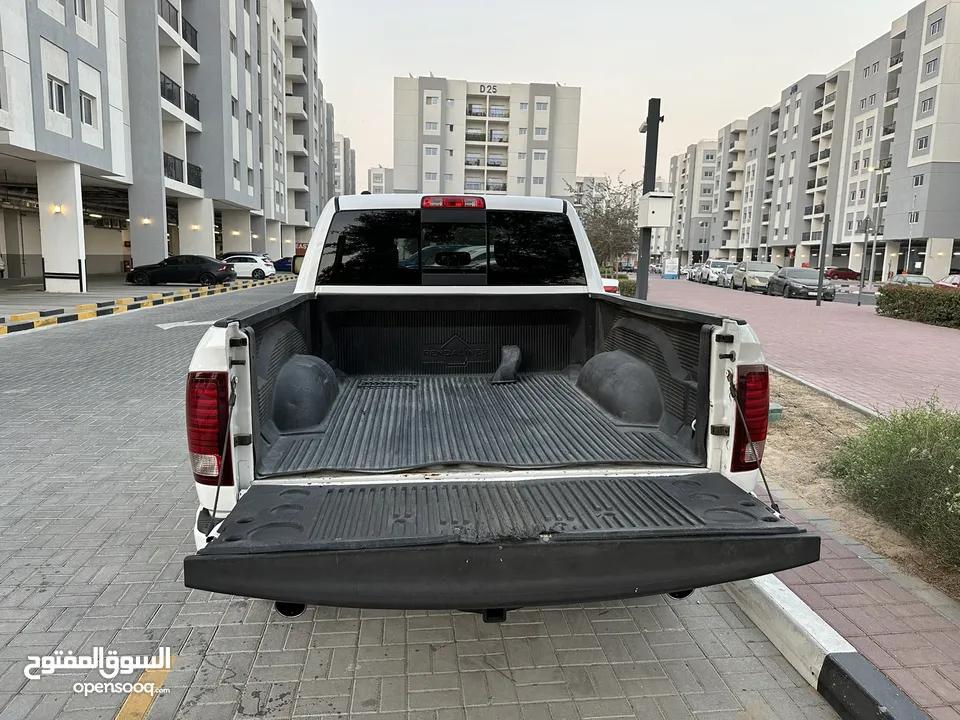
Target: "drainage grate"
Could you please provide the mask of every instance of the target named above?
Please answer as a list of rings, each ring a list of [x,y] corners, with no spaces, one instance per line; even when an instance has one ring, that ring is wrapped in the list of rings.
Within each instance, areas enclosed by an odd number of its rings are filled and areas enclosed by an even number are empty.
[[[393,388],[402,389],[411,389],[419,387],[419,381],[415,380],[399,380],[385,379],[383,380],[364,380],[359,382],[356,386],[357,389],[389,389]]]

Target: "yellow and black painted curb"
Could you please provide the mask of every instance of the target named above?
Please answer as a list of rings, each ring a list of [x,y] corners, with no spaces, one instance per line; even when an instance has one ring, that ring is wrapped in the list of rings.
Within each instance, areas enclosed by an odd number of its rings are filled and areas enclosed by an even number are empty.
[[[140,309],[165,305],[177,302],[290,281],[296,277],[286,275],[273,277],[258,281],[243,280],[228,284],[197,288],[184,288],[169,292],[152,293],[147,295],[122,298],[115,300],[79,305],[69,308],[56,309],[13,314],[7,317],[0,317],[0,336],[17,332],[95,318]]]

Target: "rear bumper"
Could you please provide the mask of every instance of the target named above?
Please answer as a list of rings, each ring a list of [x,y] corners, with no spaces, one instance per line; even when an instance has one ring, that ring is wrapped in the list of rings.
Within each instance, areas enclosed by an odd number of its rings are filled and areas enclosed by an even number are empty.
[[[187,556],[184,565],[184,583],[188,587],[233,595],[302,604],[363,608],[455,610],[469,608],[506,608],[601,601],[682,591],[754,577],[811,563],[819,559],[820,537],[802,533],[786,536],[671,537],[623,541],[537,541],[476,545],[469,544],[382,548]]]

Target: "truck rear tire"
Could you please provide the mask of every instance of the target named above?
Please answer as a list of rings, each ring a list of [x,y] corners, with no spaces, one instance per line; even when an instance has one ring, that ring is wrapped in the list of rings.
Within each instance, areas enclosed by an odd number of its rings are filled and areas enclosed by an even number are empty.
[[[294,618],[300,616],[305,610],[305,605],[296,603],[276,602],[275,604],[275,608],[278,613],[288,618]]]

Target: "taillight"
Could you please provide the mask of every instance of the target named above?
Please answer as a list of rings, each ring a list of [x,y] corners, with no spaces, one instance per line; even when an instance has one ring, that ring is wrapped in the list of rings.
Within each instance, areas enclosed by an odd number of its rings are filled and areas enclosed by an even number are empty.
[[[430,196],[422,198],[422,208],[462,208],[485,209],[485,200],[481,197],[453,196]]]
[[[229,399],[228,376],[226,372],[192,372],[188,374],[186,396],[186,423],[188,447],[191,465],[196,482],[207,485],[216,485],[221,466],[225,464],[221,486],[232,486],[234,482],[229,444],[225,456],[221,456],[228,431],[228,403]]]
[[[231,267],[228,265],[224,265],[219,268],[219,271],[225,271],[229,269]]]
[[[743,365],[738,368],[737,389],[737,399],[743,414],[743,419],[738,415],[735,421],[733,456],[730,471],[737,472],[756,470],[761,462],[768,429],[769,407],[769,372],[766,365]],[[749,431],[749,440],[744,429],[744,424]]]
[[[620,289],[618,285],[608,285],[610,286],[605,286],[605,291],[609,293],[618,294],[620,293]]]

